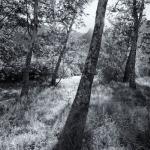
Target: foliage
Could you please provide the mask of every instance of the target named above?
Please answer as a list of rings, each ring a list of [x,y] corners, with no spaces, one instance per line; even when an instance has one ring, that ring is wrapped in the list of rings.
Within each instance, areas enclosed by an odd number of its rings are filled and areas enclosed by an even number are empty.
[[[19,62],[15,62],[10,65],[8,65],[1,67],[0,74],[0,81],[3,82],[21,82],[22,80],[22,74],[24,66],[24,63]],[[47,76],[50,76],[50,69],[45,65],[39,62],[33,62],[30,67],[30,80],[41,80],[45,78],[45,80]]]
[[[39,0],[38,23],[38,38],[33,51],[32,62],[29,69],[30,80],[40,83],[35,88],[31,87],[29,94],[29,99],[31,102],[31,106],[22,111],[22,106],[15,103],[20,92],[20,84],[22,80],[22,75],[25,63],[25,58],[28,53],[34,24],[33,11],[33,0],[0,0],[0,80],[1,84],[0,91],[1,92],[0,99],[0,146],[2,150],[17,149],[32,150],[40,150],[51,149],[58,139],[68,114],[76,92],[80,77],[68,77],[81,75],[93,33],[92,28],[85,34],[79,33],[73,30],[75,28],[83,26],[84,7],[88,0]],[[150,148],[150,139],[149,104],[149,88],[150,82],[148,77],[137,79],[138,86],[136,90],[129,89],[126,85],[121,83],[124,73],[125,66],[128,55],[131,48],[131,39],[133,31],[133,16],[131,0],[123,0],[118,2],[114,8],[110,8],[110,14],[109,19],[111,27],[106,27],[103,37],[102,46],[97,67],[97,72],[98,76],[95,80],[93,86],[89,113],[83,140],[83,150],[91,149],[98,150],[115,150],[136,149],[140,148],[145,150]],[[137,61],[136,66],[137,76],[150,76],[150,55],[149,37],[149,22],[143,16],[139,35]],[[67,34],[72,23],[73,24],[62,61],[57,76],[61,81],[56,88],[49,87],[49,81],[56,65],[61,51],[66,41]],[[141,1],[137,0],[137,11],[140,12]],[[20,116],[22,112],[25,113],[24,117]],[[17,123],[13,124],[14,119]],[[18,120],[15,120],[16,115]],[[144,2],[147,4],[147,0]]]
[[[80,78],[76,77],[65,80],[62,80],[62,83],[56,88],[55,89],[51,88],[41,89],[41,87],[39,87],[34,88],[29,94],[30,94],[30,99],[33,101],[29,110],[25,111],[25,117],[19,119],[21,120],[16,120],[16,122],[23,122],[17,125],[19,126],[13,126],[13,123],[11,122],[15,115],[15,113],[11,113],[15,106],[13,102],[14,101],[10,101],[13,103],[7,102],[5,100],[4,104],[6,108],[6,111],[0,122],[0,147],[4,150],[9,150],[10,148],[15,149],[20,148],[28,150],[32,148],[34,150],[41,149],[39,150],[49,149],[51,150],[53,146],[56,142],[59,131],[61,131],[64,124],[72,102],[76,92],[78,84]],[[40,92],[39,93],[39,88],[42,91]],[[22,107],[18,106],[16,106],[20,108]],[[48,96],[51,95],[50,97]]]
[[[121,23],[116,22],[116,23],[113,27],[109,28],[106,29],[104,33],[103,46],[101,50],[98,66],[98,72],[100,80],[101,81],[105,83],[107,83],[113,80],[116,81],[122,81],[123,76],[124,72],[125,65],[128,52],[128,44],[126,40],[130,40],[125,36],[120,33],[122,31],[120,31],[122,27],[120,24]]]

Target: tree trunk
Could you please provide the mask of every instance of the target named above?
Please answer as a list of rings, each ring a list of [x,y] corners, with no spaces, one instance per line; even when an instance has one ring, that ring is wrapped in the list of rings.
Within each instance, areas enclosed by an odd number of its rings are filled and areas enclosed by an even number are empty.
[[[67,37],[64,43],[65,43],[60,53],[58,60],[56,64],[56,66],[52,75],[51,85],[54,86],[56,85],[56,81],[59,68],[64,54],[66,50],[67,44],[67,43],[69,36],[70,33],[68,33]]]
[[[95,26],[93,35],[89,51],[88,56],[85,63],[84,69],[82,75],[77,92],[71,109],[67,119],[66,123],[58,141],[57,145],[55,146],[53,150],[81,150],[82,144],[82,140],[84,132],[89,105],[90,102],[91,90],[94,76],[96,72],[96,67],[99,55],[101,44],[102,36],[104,25],[104,21],[106,8],[108,0],[99,0],[96,16]]]
[[[125,82],[129,82],[130,83],[130,87],[132,88],[136,88],[135,77],[135,71],[136,55],[137,46],[138,36],[138,25],[135,24],[133,33],[133,37],[131,39],[131,48],[130,52],[126,65],[125,70],[124,77],[123,81]]]
[[[135,75],[135,71],[136,57],[137,44],[138,38],[138,28],[137,30],[138,26],[136,26],[136,30],[134,31],[134,35],[131,45],[132,43],[131,48],[130,57],[129,72],[130,70],[129,79],[129,83],[130,87],[135,89],[136,88]]]
[[[74,23],[76,17],[76,13],[74,13],[71,23],[68,30],[67,29],[67,34],[65,40],[64,40],[62,49],[59,56],[58,60],[56,64],[56,66],[52,75],[51,86],[55,86],[56,85],[56,81],[59,68],[63,57],[66,51],[68,39],[69,39],[70,33],[72,29],[72,27]],[[75,10],[76,10],[78,5],[76,4]]]
[[[129,82],[130,87],[136,89],[135,75],[136,77],[135,71],[136,55],[137,46],[139,30],[141,22],[143,16],[143,12],[144,8],[145,0],[142,0],[142,1],[139,14],[138,15],[137,6],[138,5],[137,2],[138,4],[137,0],[133,0],[133,10],[134,26],[134,33],[131,45],[131,54],[130,69],[131,70]]]
[[[29,77],[30,65],[32,57],[32,50],[31,48],[27,55],[25,67],[23,70],[23,84],[21,92],[21,95],[20,96],[22,97],[26,95],[28,95],[29,80]]]
[[[135,75],[136,77],[135,72],[136,56],[137,46],[138,39],[138,35],[139,29],[143,14],[144,6],[145,1],[143,0],[142,1],[139,14],[138,15],[137,7],[138,3],[137,5],[137,0],[133,0],[133,13],[132,15],[134,20],[133,35],[131,38],[131,48],[129,56],[127,62],[125,70],[124,81],[124,82],[128,82],[129,80],[129,83],[130,87],[135,89],[136,88]]]
[[[28,94],[29,86],[29,75],[30,67],[32,56],[33,49],[35,48],[35,44],[37,39],[37,35],[38,21],[38,0],[34,0],[34,24],[33,33],[31,38],[31,42],[29,46],[29,51],[27,55],[26,60],[25,67],[23,71],[23,84],[21,92],[20,97],[24,97],[25,95],[25,98]]]
[[[131,58],[130,59],[131,55],[131,49],[127,60],[127,62],[125,68],[124,76],[123,81],[124,82],[129,82],[129,79],[130,75],[129,75],[131,71],[130,70],[129,66]]]

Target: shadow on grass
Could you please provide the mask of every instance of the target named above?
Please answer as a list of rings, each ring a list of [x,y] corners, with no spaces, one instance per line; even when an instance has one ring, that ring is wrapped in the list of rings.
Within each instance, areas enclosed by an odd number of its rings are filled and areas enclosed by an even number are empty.
[[[89,116],[87,124],[91,127],[88,126],[85,135],[90,138],[85,142],[85,150],[113,150],[150,150],[150,88],[145,86],[138,85],[136,90],[131,90],[128,86],[121,83],[116,83],[108,86],[112,87],[112,95],[111,99],[102,103],[97,103],[97,105],[92,105],[89,112]],[[97,97],[100,101],[105,97],[100,97],[100,100],[98,95],[103,93],[97,93]],[[87,148],[87,145],[90,145],[90,148]],[[95,93],[96,95],[96,90]]]

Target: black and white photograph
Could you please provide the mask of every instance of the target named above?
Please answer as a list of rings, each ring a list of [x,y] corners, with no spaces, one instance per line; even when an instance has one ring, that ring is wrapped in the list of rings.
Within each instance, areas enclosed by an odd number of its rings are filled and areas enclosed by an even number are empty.
[[[0,0],[0,150],[150,150],[150,0]]]

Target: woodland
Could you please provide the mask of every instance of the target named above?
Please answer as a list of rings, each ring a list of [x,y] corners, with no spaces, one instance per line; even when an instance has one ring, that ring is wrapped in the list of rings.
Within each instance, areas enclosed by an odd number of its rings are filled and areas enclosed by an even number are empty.
[[[150,6],[150,0],[0,0],[0,150],[150,150],[150,22],[149,18]],[[87,28],[84,18],[89,15],[85,10],[90,7],[93,1],[97,1],[97,8],[95,17],[94,28],[89,28],[88,32],[81,32],[80,29]]]

